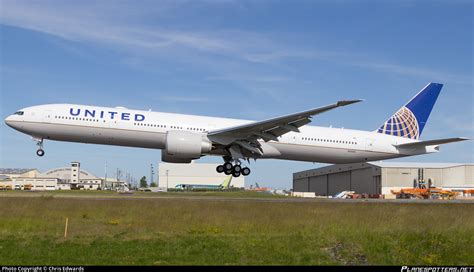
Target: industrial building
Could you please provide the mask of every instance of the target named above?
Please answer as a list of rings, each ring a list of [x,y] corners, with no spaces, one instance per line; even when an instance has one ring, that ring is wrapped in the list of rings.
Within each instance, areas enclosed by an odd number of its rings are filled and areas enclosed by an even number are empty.
[[[31,190],[56,190],[60,181],[58,178],[46,177],[41,176],[41,173],[36,169],[14,168],[0,168],[0,189],[23,189],[27,186],[31,186]]]
[[[11,179],[9,180],[19,177],[35,177],[39,175],[40,173],[37,169],[25,168],[0,168],[0,175],[4,177],[3,179]]]
[[[113,188],[118,188],[125,185],[125,182],[115,180],[100,178],[89,172],[80,168],[80,162],[72,162],[70,167],[63,167],[52,169],[43,173],[40,172],[36,169],[4,168],[0,168],[0,188],[22,189],[26,186],[31,187],[31,190],[72,190],[76,189],[89,190],[95,190]]]
[[[193,185],[219,185],[223,183],[227,176],[223,173],[217,173],[216,168],[219,164],[196,163],[184,164],[160,163],[158,168],[159,172],[158,183],[159,187],[173,189],[180,185],[186,184]],[[245,188],[245,179],[243,175],[237,178],[233,177],[231,180],[229,187],[232,188]]]
[[[432,186],[450,190],[457,190],[474,189],[474,163],[418,163],[396,162],[372,162],[368,163],[358,163],[338,165],[334,165],[298,172],[293,174],[293,188],[294,192],[315,192],[316,195],[325,196],[332,196],[343,191],[354,191],[359,194],[365,193],[370,194],[391,194],[391,190],[413,187],[415,182],[420,180],[424,180]]]

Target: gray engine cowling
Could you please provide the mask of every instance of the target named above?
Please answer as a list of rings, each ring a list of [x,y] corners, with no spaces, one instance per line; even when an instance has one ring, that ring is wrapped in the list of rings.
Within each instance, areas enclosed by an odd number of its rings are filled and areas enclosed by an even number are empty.
[[[166,162],[177,163],[190,163],[194,159],[200,158],[202,154],[211,150],[212,146],[211,142],[205,136],[201,134],[184,131],[168,131],[166,137],[165,149],[162,152],[162,161]]]

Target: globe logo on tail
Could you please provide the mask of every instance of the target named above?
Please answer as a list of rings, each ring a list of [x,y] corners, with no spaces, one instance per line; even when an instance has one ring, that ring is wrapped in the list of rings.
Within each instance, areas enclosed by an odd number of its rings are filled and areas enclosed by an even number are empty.
[[[398,111],[378,129],[378,132],[381,133],[395,136],[404,137],[412,139],[419,139],[419,125],[417,120],[415,116],[411,110],[406,107],[403,107]]]

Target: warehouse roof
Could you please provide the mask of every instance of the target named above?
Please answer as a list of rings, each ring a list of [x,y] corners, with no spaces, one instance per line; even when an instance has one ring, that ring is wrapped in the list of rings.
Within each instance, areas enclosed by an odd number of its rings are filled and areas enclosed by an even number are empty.
[[[46,177],[60,177],[65,176],[69,177],[72,170],[72,167],[61,167],[59,168],[55,168],[47,171],[41,174],[41,176]],[[86,179],[84,178],[91,179],[97,179],[98,177],[91,173],[83,169],[80,169],[81,179]],[[81,176],[84,175],[88,177]]]
[[[368,163],[379,167],[386,168],[447,168],[460,166],[469,165],[473,167],[474,163],[435,163],[429,162],[425,163],[417,162],[386,162],[381,161],[377,162],[368,162]]]
[[[423,169],[435,168],[439,169],[444,168],[448,168],[467,165],[474,166],[474,163],[431,163],[409,162],[387,162],[380,161],[376,162],[358,163],[347,164],[343,164],[329,165],[317,168],[315,168],[299,172],[293,173],[293,178],[305,178],[311,176],[323,175],[331,173],[335,173],[349,171],[366,168],[372,168],[376,171],[380,171],[380,169],[385,168],[425,168]]]
[[[9,177],[5,175],[1,175],[0,173],[0,180],[8,180],[9,178]]]
[[[32,171],[37,169],[29,168],[0,168],[0,174],[23,174]]]

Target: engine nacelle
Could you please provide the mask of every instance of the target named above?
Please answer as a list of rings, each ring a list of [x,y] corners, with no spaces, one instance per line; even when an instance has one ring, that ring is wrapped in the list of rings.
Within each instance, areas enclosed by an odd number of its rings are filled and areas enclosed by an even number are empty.
[[[212,146],[211,142],[203,135],[201,134],[184,131],[168,131],[166,138],[165,148],[162,152],[162,161],[166,162],[179,163],[190,163],[194,159],[200,158],[202,154],[211,150]]]

